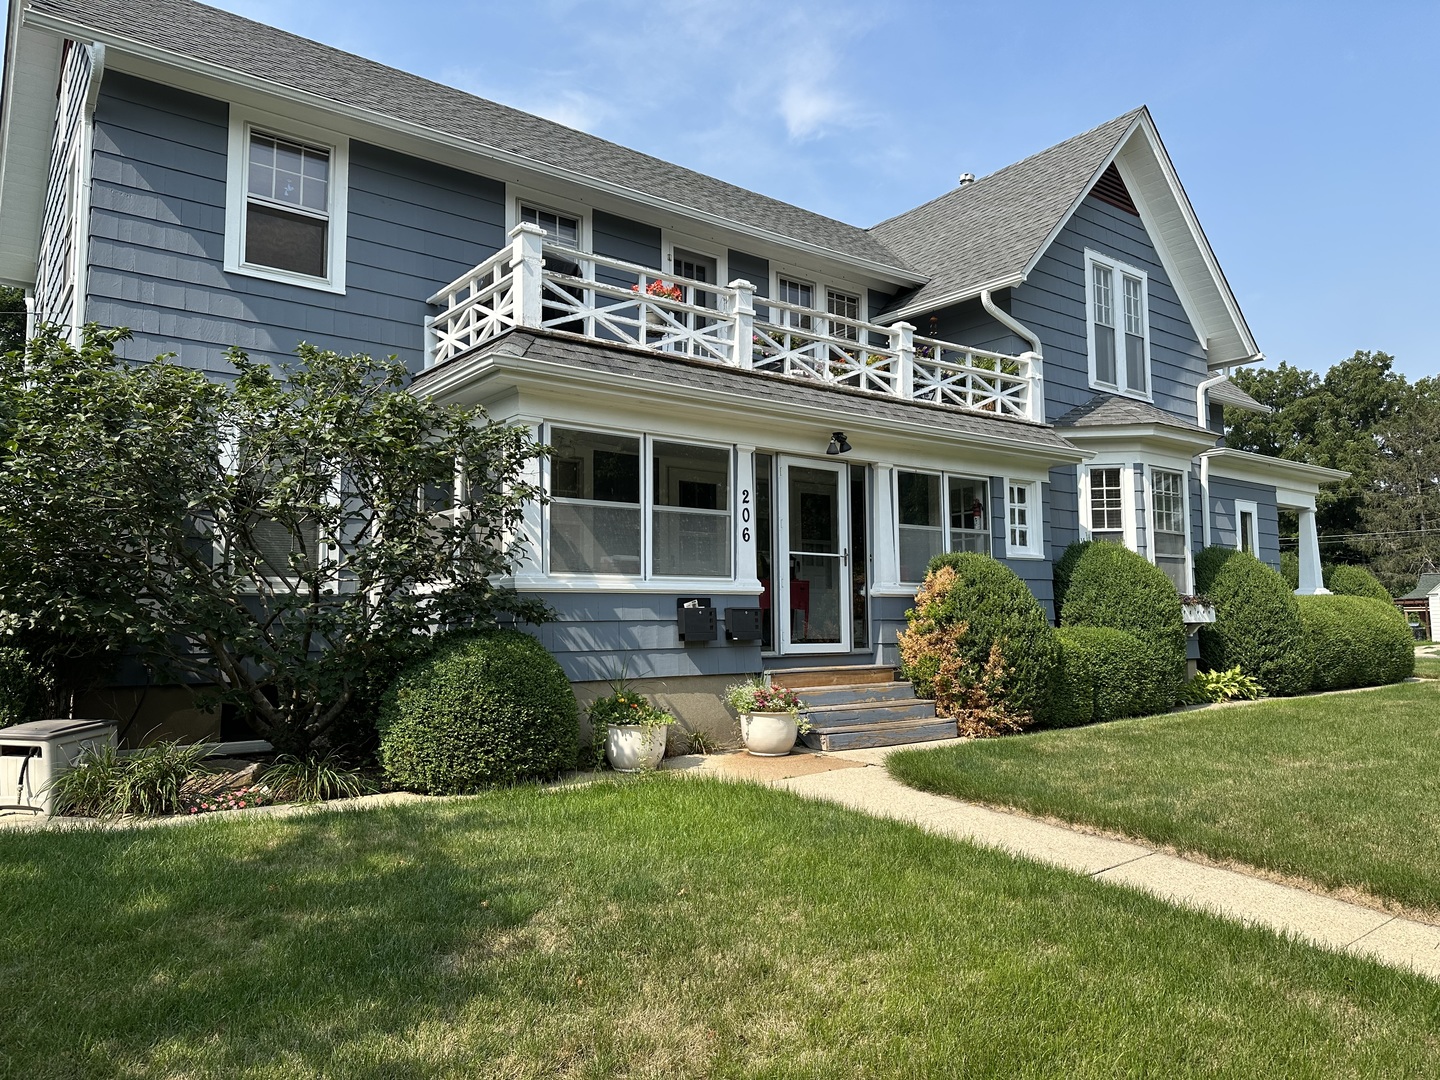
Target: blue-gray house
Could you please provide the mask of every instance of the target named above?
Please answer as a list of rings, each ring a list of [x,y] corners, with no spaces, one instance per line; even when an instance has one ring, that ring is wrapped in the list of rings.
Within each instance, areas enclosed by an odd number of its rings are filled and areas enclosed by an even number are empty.
[[[494,418],[533,427],[554,450],[539,477],[550,497],[525,523],[531,556],[514,585],[549,600],[561,617],[539,631],[577,684],[627,671],[674,695],[760,669],[894,663],[896,630],[933,553],[981,550],[1005,561],[1049,604],[1052,560],[1077,537],[1116,538],[1142,553],[1190,593],[1193,554],[1208,543],[1241,546],[1278,565],[1278,510],[1299,511],[1302,592],[1321,591],[1313,506],[1318,487],[1341,473],[1219,448],[1222,406],[1260,408],[1226,378],[1234,367],[1263,360],[1146,108],[1139,109],[867,229],[824,217],[490,101],[186,0],[11,0],[0,128],[0,279],[27,288],[36,320],[130,326],[135,359],[167,352],[219,374],[229,346],[280,357],[301,341],[405,358],[417,392],[486,407]]]

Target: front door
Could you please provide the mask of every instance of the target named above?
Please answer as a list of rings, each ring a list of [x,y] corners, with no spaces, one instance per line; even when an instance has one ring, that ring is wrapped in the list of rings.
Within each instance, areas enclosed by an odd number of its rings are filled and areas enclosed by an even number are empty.
[[[785,653],[841,653],[851,649],[851,618],[849,476],[846,463],[781,457],[778,476],[777,555],[773,569],[780,652]]]

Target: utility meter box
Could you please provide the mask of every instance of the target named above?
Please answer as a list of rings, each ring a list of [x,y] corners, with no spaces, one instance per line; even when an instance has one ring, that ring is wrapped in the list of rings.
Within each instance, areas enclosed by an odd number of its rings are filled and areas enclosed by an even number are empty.
[[[86,746],[116,746],[116,726],[108,721],[76,719],[54,719],[23,724],[0,729],[0,810],[26,810],[47,814],[52,813],[54,802],[50,787],[52,779],[72,768]]]

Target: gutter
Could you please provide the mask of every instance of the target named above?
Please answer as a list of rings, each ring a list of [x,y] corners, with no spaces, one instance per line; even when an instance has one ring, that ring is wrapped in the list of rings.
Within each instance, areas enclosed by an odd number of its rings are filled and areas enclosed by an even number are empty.
[[[1031,346],[1030,351],[1021,355],[1020,359],[1030,361],[1032,377],[1031,390],[1032,400],[1031,419],[1039,423],[1045,423],[1045,401],[1043,367],[1043,349],[1040,337],[994,303],[990,288],[981,290],[979,296],[983,307],[988,314],[1025,341]]]
[[[89,39],[139,59],[246,89],[428,142],[443,145],[544,176],[604,192],[631,203],[646,206],[752,238],[848,264],[881,279],[921,285],[928,279],[908,268],[885,264],[870,258],[848,254],[671,201],[629,187],[443,131],[430,126],[313,94],[209,61],[154,47],[111,31],[104,31],[71,19],[27,8],[22,18],[26,26],[75,39]]]

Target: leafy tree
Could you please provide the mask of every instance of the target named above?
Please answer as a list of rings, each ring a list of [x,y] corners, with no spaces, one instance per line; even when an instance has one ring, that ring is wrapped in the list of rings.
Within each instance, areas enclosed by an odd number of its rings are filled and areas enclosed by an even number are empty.
[[[26,309],[24,291],[18,288],[0,286],[0,352],[7,352],[25,347]]]
[[[5,603],[30,626],[74,625],[132,647],[163,676],[205,684],[246,711],[254,728],[279,748],[300,753],[330,742],[356,708],[376,704],[378,675],[398,669],[437,626],[487,626],[502,612],[537,620],[544,609],[490,583],[511,571],[520,552],[515,536],[524,503],[540,494],[521,477],[540,451],[525,430],[489,423],[482,410],[442,406],[407,392],[404,366],[300,346],[298,361],[276,371],[233,351],[234,381],[216,383],[165,358],[134,366],[118,363],[112,349],[128,332],[88,328],[78,350],[47,326],[20,352],[0,359],[0,562],[27,570],[12,576]]]
[[[1440,567],[1440,379],[1424,378],[1414,384],[1405,406],[1376,426],[1379,459],[1364,501],[1362,520],[1373,536],[1369,545],[1372,569],[1391,592],[1399,594],[1413,587],[1420,573]]]

